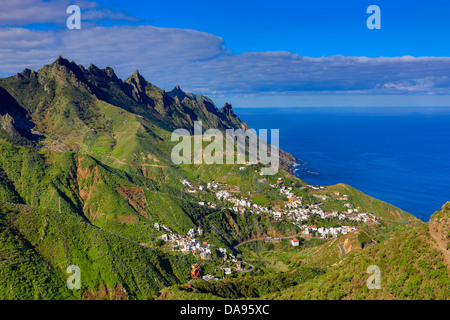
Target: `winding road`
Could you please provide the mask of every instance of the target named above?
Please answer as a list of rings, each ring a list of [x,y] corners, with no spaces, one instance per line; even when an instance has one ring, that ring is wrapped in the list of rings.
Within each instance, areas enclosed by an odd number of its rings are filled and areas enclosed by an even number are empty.
[[[236,248],[244,244],[251,242],[265,240],[267,239],[267,236],[265,237],[253,239],[248,240],[241,242],[234,246],[234,248]],[[302,234],[303,233],[299,233],[297,234],[285,237],[279,237],[276,239],[291,239],[296,237],[300,237]]]
[[[253,239],[247,240],[239,243],[232,248],[235,249],[240,246],[247,243],[257,241],[266,240],[267,238],[267,236],[264,237],[255,239]],[[254,266],[247,262],[243,261],[241,262],[244,263],[250,266],[250,269],[246,270],[238,270],[236,269],[237,272],[250,272],[254,270],[255,268]],[[302,232],[297,234],[285,237],[276,238],[281,240],[284,239],[291,239],[293,238],[302,236]],[[225,265],[225,261],[224,263],[221,267],[221,269],[223,269]]]
[[[339,243],[338,246],[340,249],[342,257],[344,257],[347,253],[344,247],[344,243],[342,242],[343,243]],[[362,246],[364,247],[361,249],[365,249],[369,247],[375,245],[373,244],[377,244],[377,242],[373,240],[372,239],[371,243],[366,246]]]
[[[339,243],[338,246],[340,249],[342,257],[346,255],[346,252],[344,247],[344,243]]]

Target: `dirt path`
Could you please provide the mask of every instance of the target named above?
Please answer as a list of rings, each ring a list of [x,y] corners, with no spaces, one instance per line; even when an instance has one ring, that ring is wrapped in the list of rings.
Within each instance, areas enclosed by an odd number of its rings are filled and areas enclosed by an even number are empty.
[[[129,164],[124,162],[117,158],[113,156],[109,155],[108,158],[111,158],[115,160],[120,164],[122,165],[135,166],[149,167],[153,167],[168,168],[168,166],[159,165],[153,164]]]
[[[244,244],[251,242],[265,240],[267,239],[267,236],[264,237],[255,239],[252,239],[241,242],[234,246],[234,248],[236,248]],[[277,239],[291,239],[296,237],[300,237],[302,234],[303,233],[299,233],[294,235],[285,237],[280,237]]]
[[[344,242],[340,243],[339,242],[338,246],[340,249],[340,250],[343,258],[347,253],[344,247]],[[371,243],[363,247],[362,250],[366,249],[367,248],[376,244],[377,244],[377,242],[373,240],[372,239]]]
[[[239,243],[235,246],[234,245],[234,249],[242,245],[250,242],[259,241],[267,239],[267,236],[260,238],[247,240]],[[250,266],[250,269],[246,270],[236,270],[236,271],[245,273],[253,271],[256,268],[251,264],[247,262],[243,261],[241,262],[244,263]],[[302,233],[300,233],[290,236],[277,238],[280,239],[289,239],[297,237],[302,235]],[[221,267],[223,270],[224,265],[222,265]]]
[[[339,243],[338,246],[340,249],[342,256],[343,257],[346,255],[346,251],[344,247],[344,243]]]
[[[253,271],[255,267],[249,263],[248,262],[244,262],[251,267],[249,268],[251,269],[245,270],[237,270],[238,272],[242,272],[244,273]]]

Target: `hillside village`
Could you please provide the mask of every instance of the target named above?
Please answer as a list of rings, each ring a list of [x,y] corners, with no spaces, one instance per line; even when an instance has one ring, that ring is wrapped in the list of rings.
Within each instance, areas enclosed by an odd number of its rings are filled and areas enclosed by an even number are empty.
[[[239,214],[246,213],[269,216],[275,221],[288,221],[300,228],[302,236],[306,238],[315,237],[325,239],[333,239],[357,230],[355,223],[373,224],[381,220],[370,212],[360,212],[359,208],[353,206],[348,195],[342,195],[338,192],[333,192],[328,195],[311,194],[312,198],[317,200],[313,203],[309,203],[302,197],[296,194],[291,186],[284,186],[284,178],[278,177],[275,183],[269,183],[266,178],[259,179],[257,183],[267,183],[271,189],[277,191],[282,204],[276,207],[268,207],[254,203],[246,196],[242,196],[239,186],[230,185],[213,181],[195,184],[185,179],[179,180],[185,188],[185,192],[193,195],[198,194],[211,194],[217,202],[197,201],[198,206],[219,210],[229,210]],[[155,223],[154,228],[159,231],[166,232],[159,237],[167,246],[171,250],[193,255],[207,261],[213,257],[213,251],[224,260],[224,264],[236,264],[235,270],[242,271],[242,261],[237,260],[235,255],[224,248],[216,247],[212,244],[199,240],[204,235],[204,231],[200,227],[192,228],[184,235],[174,233],[167,225]],[[344,211],[324,210],[324,202],[332,198],[336,201],[343,202]],[[339,226],[323,227],[320,223],[308,224],[312,217],[316,220],[335,219]],[[323,190],[324,186],[316,186],[308,185],[304,186],[313,192]],[[299,241],[295,238],[289,241],[292,246],[299,246]],[[216,278],[206,274],[205,279],[210,280]],[[266,241],[272,241],[279,238],[267,237]],[[229,274],[231,268],[223,268]],[[351,226],[346,224],[351,221],[355,222]]]
[[[170,248],[174,251],[180,251],[184,253],[189,253],[198,254],[201,259],[207,259],[211,258],[212,250],[213,245],[209,244],[205,242],[201,242],[196,239],[196,235],[201,236],[203,235],[203,231],[200,227],[196,230],[192,228],[188,232],[186,236],[174,233],[171,229],[166,226],[155,223],[154,228],[159,231],[162,229],[168,232],[168,234],[164,234],[158,238],[162,240],[169,243]]]
[[[213,250],[215,250],[223,260],[223,269],[224,275],[232,274],[232,269],[238,271],[244,271],[242,261],[240,261],[231,253],[224,248],[215,248],[215,246],[206,242],[202,242],[197,239],[196,236],[201,237],[203,234],[203,230],[199,227],[196,231],[193,227],[189,230],[186,236],[174,233],[169,227],[155,223],[154,228],[159,231],[163,230],[167,232],[158,238],[168,243],[169,247],[172,251],[179,251],[185,254],[189,253],[199,257],[202,260],[207,260],[211,259]],[[191,279],[200,277],[200,268],[197,263],[191,267],[195,270],[191,270]],[[219,279],[210,274],[202,275],[203,279],[208,281],[213,280],[218,281]],[[234,265],[235,263],[236,266],[232,268],[224,266],[229,265]]]
[[[3,123],[0,134],[0,211],[1,217],[0,262],[0,299],[110,299],[115,297],[142,300],[162,298],[202,298],[201,291],[208,297],[233,298],[288,299],[395,298],[432,299],[448,297],[448,269],[444,264],[449,248],[447,238],[449,206],[427,226],[399,208],[373,198],[343,183],[333,186],[308,185],[290,173],[297,159],[292,155],[280,149],[280,170],[274,177],[260,174],[263,164],[216,165],[174,164],[171,154],[175,146],[172,133],[180,127],[194,133],[196,119],[201,119],[205,130],[248,129],[227,103],[221,110],[207,97],[182,92],[179,88],[167,92],[153,85],[136,72],[125,81],[120,80],[111,68],[100,69],[93,65],[87,68],[61,57],[37,71],[27,69],[12,77],[0,79],[0,106]],[[366,263],[377,264],[383,269],[384,290],[360,290],[366,279]],[[82,271],[82,290],[68,289],[66,267],[79,266]],[[229,279],[215,283],[190,279],[218,280],[222,276]],[[173,285],[174,296],[165,289]],[[356,254],[349,258],[347,248]]]
[[[359,212],[359,208],[355,208],[349,203],[344,203],[345,211],[340,212],[333,210],[327,212],[322,209],[323,203],[320,202],[311,204],[303,203],[303,199],[292,192],[293,188],[283,186],[283,178],[279,177],[276,184],[269,184],[271,188],[278,190],[280,195],[285,197],[289,200],[284,203],[283,208],[276,210],[260,205],[253,203],[246,198],[240,197],[233,195],[240,187],[225,185],[220,185],[214,182],[208,182],[206,188],[200,185],[198,188],[193,187],[191,183],[186,180],[180,181],[189,188],[186,192],[206,192],[210,191],[214,193],[217,200],[221,201],[225,201],[233,206],[225,208],[241,214],[247,212],[262,215],[270,215],[276,220],[280,220],[285,219],[300,227],[305,235],[317,233],[321,237],[326,238],[328,234],[334,237],[347,234],[357,229],[354,227],[343,225],[344,221],[351,221],[362,222],[367,224],[376,223],[380,219],[370,212]],[[336,218],[343,222],[341,227],[335,227],[325,228],[314,225],[306,225],[305,222],[309,220],[312,214],[321,219]],[[349,201],[348,195],[342,195],[338,192],[334,192],[335,199],[339,201]],[[207,205],[212,208],[217,208],[218,204],[199,202],[200,207]],[[326,200],[330,197],[323,195],[313,195],[312,196],[321,200]],[[321,185],[320,187],[308,185],[311,190],[319,190],[325,188]],[[257,181],[262,183],[268,180],[261,179]]]

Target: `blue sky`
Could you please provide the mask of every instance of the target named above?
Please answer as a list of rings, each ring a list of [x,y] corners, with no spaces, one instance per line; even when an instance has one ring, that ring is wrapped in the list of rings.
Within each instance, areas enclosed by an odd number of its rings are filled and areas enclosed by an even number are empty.
[[[444,0],[437,1],[397,0],[352,0],[348,1],[324,0],[264,0],[254,1],[250,0],[206,1],[202,0],[190,1],[177,0],[169,1],[133,1],[103,0],[98,2],[146,21],[151,20],[153,25],[160,27],[193,29],[214,34],[225,39],[226,47],[236,53],[270,51],[287,51],[313,57],[336,55],[377,57],[382,56],[450,56],[450,41],[444,41],[450,33],[450,1]],[[375,31],[367,29],[366,24],[367,15],[366,10],[372,4],[378,5],[382,11],[382,29]]]
[[[84,0],[80,1],[58,0],[9,0],[0,2],[0,76],[10,76],[26,67],[37,69],[55,59],[59,54],[84,65],[95,64],[100,67],[112,66],[120,78],[125,78],[137,68],[151,82],[167,90],[179,83],[183,89],[211,96],[219,105],[227,101],[238,107],[345,106],[450,106],[450,25],[448,18],[450,11],[450,0],[410,1],[359,0],[349,1],[307,0],[249,1],[154,1]],[[65,11],[69,4],[79,5],[82,10],[82,30],[68,30],[65,25],[68,15]],[[381,30],[370,30],[366,27],[367,7],[374,4],[381,8]]]

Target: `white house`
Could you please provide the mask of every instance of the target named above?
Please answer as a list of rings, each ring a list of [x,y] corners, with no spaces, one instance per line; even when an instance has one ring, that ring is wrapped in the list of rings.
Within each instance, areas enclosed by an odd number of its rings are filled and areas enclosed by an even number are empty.
[[[195,231],[193,228],[189,230],[187,234],[189,237],[193,238],[195,235]]]

